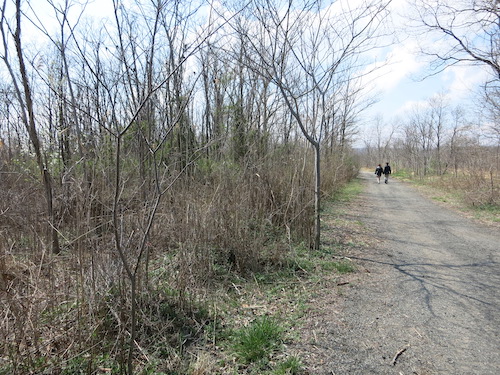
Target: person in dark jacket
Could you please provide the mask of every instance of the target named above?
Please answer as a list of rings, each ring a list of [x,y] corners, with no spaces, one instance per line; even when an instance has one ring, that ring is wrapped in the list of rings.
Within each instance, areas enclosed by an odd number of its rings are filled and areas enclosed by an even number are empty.
[[[381,164],[378,164],[375,170],[375,175],[377,175],[377,180],[380,185],[380,179],[383,172],[383,167],[382,169]]]
[[[388,181],[389,175],[392,173],[391,168],[388,162],[387,162],[385,167],[384,168],[383,172],[385,177],[385,182],[387,185]]]

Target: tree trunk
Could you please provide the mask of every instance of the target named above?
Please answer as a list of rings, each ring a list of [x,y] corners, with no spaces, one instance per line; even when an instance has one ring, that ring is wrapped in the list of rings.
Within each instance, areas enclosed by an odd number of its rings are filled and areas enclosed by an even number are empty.
[[[321,157],[320,148],[320,143],[314,144],[315,158],[315,225],[314,249],[318,251],[320,247],[321,225],[320,219],[321,201],[321,194],[320,185],[321,181],[320,168],[321,164],[320,155]]]

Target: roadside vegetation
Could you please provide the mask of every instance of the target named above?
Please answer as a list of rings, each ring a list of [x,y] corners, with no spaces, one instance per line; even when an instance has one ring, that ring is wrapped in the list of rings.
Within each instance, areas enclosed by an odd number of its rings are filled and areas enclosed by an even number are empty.
[[[287,351],[287,345],[297,339],[293,326],[307,313],[307,301],[315,291],[356,270],[343,251],[361,244],[356,232],[363,226],[341,216],[342,205],[360,190],[359,184],[350,185],[361,164],[352,149],[366,110],[373,104],[375,92],[363,82],[378,70],[369,57],[392,38],[390,0],[349,3],[251,1],[247,2],[109,1],[95,15],[97,1],[47,1],[39,8],[32,1],[4,1],[0,11],[0,54],[2,79],[0,96],[0,374],[162,374],[175,375],[232,374],[301,374],[301,356]],[[377,156],[394,162],[395,171],[408,169],[426,177],[433,165],[444,176],[444,142],[434,123],[417,119],[408,125],[403,143],[389,142]],[[458,113],[454,136],[448,143],[454,171],[462,171],[462,151],[472,143]],[[481,207],[498,206],[498,167],[491,174],[491,193],[481,184]]]
[[[158,230],[153,232],[148,245],[148,263],[144,265],[137,296],[137,331],[134,367],[137,374],[303,374],[304,366],[300,353],[288,352],[287,345],[300,340],[300,325],[309,308],[310,299],[330,282],[333,286],[342,275],[355,272],[355,266],[342,254],[358,240],[348,236],[351,228],[361,225],[341,218],[346,204],[360,192],[360,184],[350,172],[330,186],[326,185],[333,175],[325,170],[325,205],[323,212],[325,236],[320,250],[311,249],[311,239],[305,234],[269,221],[269,217],[255,217],[256,208],[245,207],[249,199],[226,199],[242,187],[236,184],[227,184],[222,194],[227,204],[232,204],[231,212],[240,212],[240,218],[234,225],[234,232],[224,232],[223,237],[205,232],[201,224],[192,227],[189,222],[179,222],[175,228],[160,219]],[[54,254],[40,244],[39,253],[32,251],[37,245],[36,233],[26,237],[27,229],[11,227],[2,234],[10,245],[9,251],[2,254],[0,266],[5,298],[2,303],[4,318],[2,326],[3,341],[0,374],[118,374],[126,371],[130,320],[130,303],[124,271],[111,247],[107,247],[104,233],[84,246],[78,250],[73,243],[63,243],[64,249],[61,254]],[[280,184],[265,185],[265,197],[259,197],[259,203],[282,196],[287,199],[280,203],[275,200],[277,213],[290,204],[290,197],[279,192],[278,187],[285,179],[276,179]],[[183,199],[160,210],[159,218],[168,217],[172,210],[187,211],[193,200],[184,186]],[[202,220],[220,220],[225,212],[213,212]],[[217,187],[209,187],[212,203],[217,201]],[[24,195],[36,207],[36,191]],[[201,211],[210,211],[209,203],[195,205]],[[196,197],[201,196],[200,186],[191,182]],[[37,217],[22,205],[27,220]],[[283,177],[285,170],[276,168],[276,174]],[[203,212],[196,212],[193,217],[200,217]],[[223,247],[218,241],[232,244]],[[310,215],[302,220],[312,220]]]

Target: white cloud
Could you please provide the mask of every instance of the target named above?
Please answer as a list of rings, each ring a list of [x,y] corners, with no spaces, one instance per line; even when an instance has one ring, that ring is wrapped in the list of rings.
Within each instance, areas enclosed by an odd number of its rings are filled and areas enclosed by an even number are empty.
[[[399,116],[404,115],[418,108],[418,109],[422,110],[428,107],[429,107],[429,100],[427,99],[424,99],[420,100],[409,100],[405,102],[402,106],[398,108],[394,114],[394,116]]]
[[[454,99],[460,99],[468,96],[477,89],[478,86],[487,81],[489,75],[489,71],[483,67],[479,66],[455,66],[447,69],[442,79],[450,82],[447,90]]]
[[[425,66],[424,62],[418,59],[416,43],[411,42],[406,42],[408,43],[396,45],[388,56],[388,64],[385,68],[389,79],[385,81],[386,90],[394,88],[399,82],[413,74],[417,73]]]
[[[373,71],[365,79],[365,85],[369,87],[371,91],[379,92],[383,94],[387,93],[394,89],[403,81],[409,79],[410,76],[418,73],[425,68],[425,62],[419,60],[416,50],[416,43],[408,42],[407,43],[394,45],[391,48],[386,54],[385,59],[381,59],[382,61],[377,62],[368,66],[365,72]]]

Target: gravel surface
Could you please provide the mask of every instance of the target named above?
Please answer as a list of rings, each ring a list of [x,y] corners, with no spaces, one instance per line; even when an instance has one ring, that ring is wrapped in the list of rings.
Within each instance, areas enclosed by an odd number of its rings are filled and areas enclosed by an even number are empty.
[[[311,314],[304,337],[304,349],[308,353],[305,361],[310,374],[475,374],[484,375],[500,373],[500,229],[486,227],[461,216],[422,196],[409,185],[392,179],[386,184],[377,184],[374,174],[362,173],[361,177],[367,188],[353,208],[352,215],[368,227],[375,245],[356,250],[350,255],[360,271],[349,284],[325,293]]]

